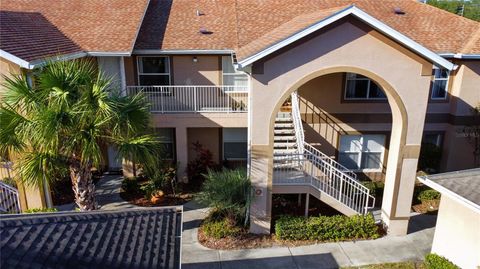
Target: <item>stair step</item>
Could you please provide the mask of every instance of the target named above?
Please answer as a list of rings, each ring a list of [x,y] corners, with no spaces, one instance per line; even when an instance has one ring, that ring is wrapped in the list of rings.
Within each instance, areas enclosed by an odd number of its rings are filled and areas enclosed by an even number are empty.
[[[276,135],[278,136],[274,136],[274,143],[278,142],[291,141],[296,141],[296,139],[295,135]]]
[[[297,152],[297,150],[295,149],[275,149],[273,150],[274,154],[296,154]]]
[[[275,123],[274,128],[275,129],[283,129],[287,128],[294,129],[294,127],[293,123]]]
[[[278,135],[285,134],[295,134],[295,130],[293,129],[274,129],[274,135],[280,134]]]
[[[275,120],[275,122],[282,123],[291,123],[294,121],[290,118],[286,118],[288,117],[284,118],[278,118],[278,116]]]
[[[297,145],[296,142],[277,142],[279,143],[274,143],[274,148],[281,147],[295,147]]]

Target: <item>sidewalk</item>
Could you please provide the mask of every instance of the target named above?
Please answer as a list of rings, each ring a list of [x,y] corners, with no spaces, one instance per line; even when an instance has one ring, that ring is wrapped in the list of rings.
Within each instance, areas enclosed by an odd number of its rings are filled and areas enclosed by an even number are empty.
[[[123,177],[120,175],[105,175],[99,180],[95,186],[96,198],[98,204],[101,210],[116,210],[123,209],[136,208],[137,206],[131,204],[125,201],[120,197],[120,193]],[[75,203],[71,203],[55,207],[60,211],[72,211],[75,207]]]
[[[422,260],[425,255],[430,252],[434,229],[430,227],[435,224],[436,216],[420,215],[412,217],[410,233],[406,236],[398,237],[392,237],[388,236],[375,240],[352,242],[326,243],[297,247],[284,247],[257,249],[235,250],[211,250],[200,245],[197,239],[198,226],[207,212],[194,203],[187,203],[184,207],[184,226],[182,248],[182,269],[189,269],[200,268],[237,269],[245,268],[252,269],[276,269],[337,268],[347,266],[358,266],[371,264]]]

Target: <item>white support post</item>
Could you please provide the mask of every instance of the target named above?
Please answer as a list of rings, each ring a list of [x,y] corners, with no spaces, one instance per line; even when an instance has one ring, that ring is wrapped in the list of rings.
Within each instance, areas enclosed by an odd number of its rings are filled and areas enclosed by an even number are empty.
[[[309,193],[306,193],[306,197],[305,208],[305,217],[308,217],[309,209],[309,197],[310,197]]]

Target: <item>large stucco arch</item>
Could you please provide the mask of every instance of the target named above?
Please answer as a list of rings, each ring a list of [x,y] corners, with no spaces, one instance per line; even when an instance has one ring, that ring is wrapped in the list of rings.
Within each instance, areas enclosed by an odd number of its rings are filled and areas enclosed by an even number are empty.
[[[407,230],[415,176],[428,99],[432,63],[407,50],[376,32],[369,30],[353,21],[349,21],[275,56],[269,58],[259,63],[261,72],[252,74],[252,84],[250,112],[250,138],[251,178],[258,194],[252,206],[252,222],[251,231],[256,232],[268,232],[270,225],[273,155],[273,129],[276,112],[289,94],[313,78],[336,72],[351,72],[361,74],[374,80],[385,90],[392,113],[392,129],[388,157],[385,192],[382,204],[382,218],[388,226],[390,234],[405,234]]]

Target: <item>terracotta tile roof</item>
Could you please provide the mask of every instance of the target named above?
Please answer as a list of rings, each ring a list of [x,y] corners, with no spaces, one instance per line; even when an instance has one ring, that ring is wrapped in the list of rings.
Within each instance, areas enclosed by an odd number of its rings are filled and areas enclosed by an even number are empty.
[[[480,39],[476,32],[480,27],[479,23],[413,0],[255,0],[220,0],[216,1],[202,0],[197,1],[185,0],[152,0],[135,47],[137,49],[233,49],[250,53],[255,50],[251,43],[269,43],[268,39],[278,39],[280,31],[284,33],[287,25],[293,33],[303,28],[311,21],[306,17],[321,18],[324,11],[335,10],[353,4],[367,13],[433,51],[439,53],[464,53],[471,54],[480,53]],[[203,35],[198,32],[202,26],[213,33],[209,35]],[[401,8],[406,14],[398,15],[394,13],[394,8]],[[195,15],[197,9],[204,13],[203,17]],[[275,36],[267,37],[268,33]]]
[[[63,0],[59,1],[41,0],[2,0],[0,7],[0,48],[25,60],[30,61],[54,55],[86,51],[91,52],[130,52],[134,43],[149,0]]]
[[[82,213],[70,213],[4,215],[0,217],[0,268],[137,268],[141,269],[154,268],[180,268],[181,228],[181,210],[173,208],[158,208],[156,209],[134,209],[118,211],[101,211]]]

